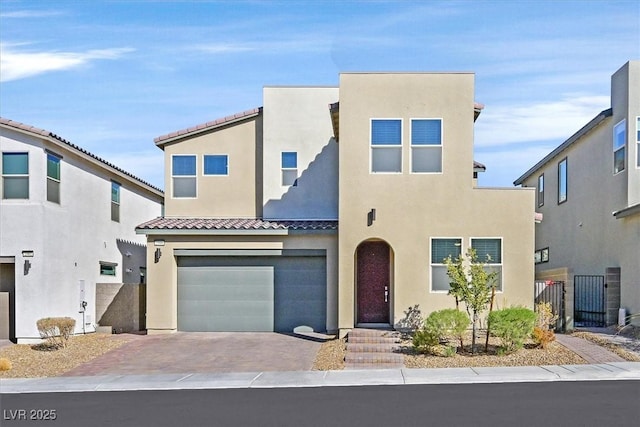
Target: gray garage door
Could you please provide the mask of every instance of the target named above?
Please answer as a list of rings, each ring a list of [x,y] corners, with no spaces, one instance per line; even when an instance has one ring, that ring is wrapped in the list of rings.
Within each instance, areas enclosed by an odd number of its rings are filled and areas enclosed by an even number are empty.
[[[178,258],[178,329],[182,331],[263,331],[291,332],[298,327],[306,327],[318,331],[326,330],[326,257],[322,256],[186,256]]]

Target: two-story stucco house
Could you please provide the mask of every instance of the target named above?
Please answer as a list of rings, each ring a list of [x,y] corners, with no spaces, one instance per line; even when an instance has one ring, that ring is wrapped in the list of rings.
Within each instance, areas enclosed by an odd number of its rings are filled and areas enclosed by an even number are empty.
[[[491,255],[492,267],[500,272],[496,302],[501,306],[516,304],[533,305],[534,190],[477,188],[475,175],[485,167],[473,161],[473,128],[482,106],[474,102],[474,75],[470,73],[343,73],[338,87],[265,87],[262,107],[156,138],[155,143],[165,152],[166,215],[139,225],[138,232],[148,237],[147,332],[152,333],[180,331],[285,331],[304,330],[345,332],[356,326],[395,326],[409,306],[419,304],[424,313],[454,305],[443,259],[475,247],[482,256]]]
[[[0,172],[1,176],[0,195],[0,335],[22,343],[39,340],[36,320],[46,317],[68,316],[76,320],[76,333],[93,332],[103,313],[96,313],[96,284],[113,285],[116,293],[119,284],[128,283],[136,284],[144,280],[146,261],[145,239],[135,233],[135,226],[150,217],[160,215],[162,211],[163,195],[162,191],[48,131],[7,119],[0,119]]]
[[[640,313],[640,61],[630,61],[613,74],[611,81],[611,108],[600,112],[588,123],[517,179],[513,184],[536,189],[537,195],[536,207],[543,219],[536,227],[536,279],[564,280],[567,285],[567,309],[570,323],[603,325],[617,323],[620,306],[630,315]],[[636,315],[636,325],[640,322]]]

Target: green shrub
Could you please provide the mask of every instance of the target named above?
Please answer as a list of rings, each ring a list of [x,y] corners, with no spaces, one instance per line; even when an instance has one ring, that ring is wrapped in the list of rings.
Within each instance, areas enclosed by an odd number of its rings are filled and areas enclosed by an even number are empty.
[[[532,310],[522,307],[512,307],[501,310],[494,311],[489,314],[488,319],[489,327],[492,335],[498,337],[501,341],[500,353],[511,353],[523,347],[524,340],[532,334],[537,315]]]
[[[424,327],[420,330],[416,331],[413,338],[413,344],[416,349],[422,352],[427,352],[438,355],[453,356],[456,351],[456,345],[451,345],[451,343],[460,338],[469,325],[470,321],[466,314],[455,309],[445,309],[431,313],[424,323]],[[440,344],[445,343],[444,348]]]
[[[69,317],[53,317],[51,318],[42,318],[37,321],[37,328],[40,334],[41,338],[43,338],[50,347],[55,348],[66,347],[69,338],[73,332],[75,327],[75,320]]]

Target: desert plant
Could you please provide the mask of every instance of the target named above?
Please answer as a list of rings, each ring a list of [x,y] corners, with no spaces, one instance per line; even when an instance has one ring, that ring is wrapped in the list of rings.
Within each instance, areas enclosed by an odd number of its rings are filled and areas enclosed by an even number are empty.
[[[554,326],[559,316],[553,313],[552,305],[547,302],[541,302],[535,305],[536,318],[533,333],[533,339],[540,347],[545,348],[547,347],[549,343],[555,340]]]
[[[476,343],[476,331],[480,313],[485,310],[491,300],[492,290],[495,285],[498,272],[488,272],[486,268],[487,265],[479,260],[475,249],[469,248],[466,253],[467,262],[461,255],[454,260],[449,256],[444,261],[447,268],[447,274],[452,281],[450,287],[449,294],[456,298],[456,305],[460,301],[464,302],[472,319],[472,353],[475,353]],[[487,255],[487,261],[492,260]],[[468,263],[468,267],[464,264]]]
[[[7,371],[11,369],[12,368],[12,364],[10,360],[6,358],[0,358],[0,371]]]
[[[511,353],[523,347],[524,340],[532,334],[536,318],[536,314],[532,310],[522,307],[513,307],[491,312],[488,317],[488,322],[492,335],[497,337],[501,340],[500,353]]]
[[[413,344],[419,351],[428,352],[435,354],[441,354],[447,356],[453,356],[456,351],[456,346],[449,344],[453,341],[460,338],[469,325],[470,321],[467,315],[460,311],[455,309],[443,309],[430,314],[424,323],[424,327],[416,332],[413,339]],[[440,343],[446,343],[443,350]]]
[[[37,328],[41,336],[51,348],[57,348],[66,347],[69,337],[73,333],[75,326],[75,320],[68,317],[53,317],[51,318],[42,318],[37,321]]]

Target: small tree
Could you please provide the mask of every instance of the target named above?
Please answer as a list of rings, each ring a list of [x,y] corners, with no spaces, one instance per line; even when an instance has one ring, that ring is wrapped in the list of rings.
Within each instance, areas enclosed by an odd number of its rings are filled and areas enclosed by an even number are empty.
[[[484,268],[488,265],[478,260],[477,252],[473,248],[469,248],[465,254],[466,258],[460,255],[454,260],[449,256],[443,261],[447,267],[447,273],[451,281],[449,293],[456,298],[456,305],[460,301],[464,302],[472,321],[472,353],[476,352],[476,331],[480,313],[485,310],[491,299],[492,292],[498,272],[489,272]],[[491,260],[487,255],[487,261]]]

